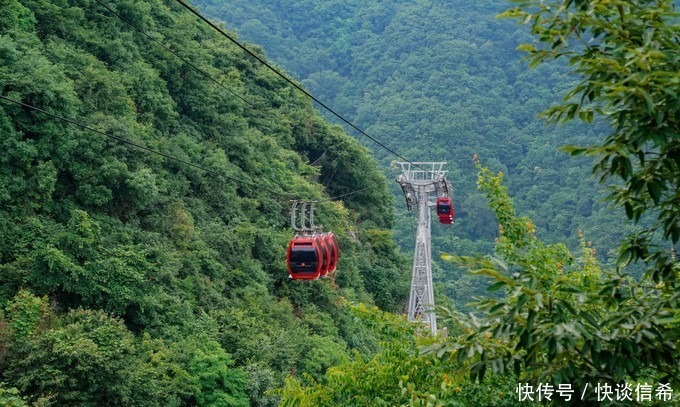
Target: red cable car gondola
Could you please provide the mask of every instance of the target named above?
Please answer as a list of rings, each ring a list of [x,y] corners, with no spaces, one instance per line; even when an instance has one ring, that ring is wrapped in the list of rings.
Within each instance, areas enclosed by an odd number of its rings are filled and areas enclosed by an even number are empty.
[[[311,236],[296,236],[289,244],[286,257],[289,273],[289,277],[295,280],[317,280],[321,274],[322,268],[324,264],[324,250],[321,246],[319,239]]]
[[[298,234],[290,241],[286,254],[286,260],[290,278],[296,280],[315,280],[321,277],[325,277],[328,273],[336,270],[340,252],[338,241],[332,232],[324,233],[319,232],[322,228],[314,225],[314,202],[303,201],[299,211],[301,219],[299,225],[296,219],[298,212],[298,201],[293,201],[291,212],[291,225]]]
[[[455,213],[452,201],[449,197],[439,197],[436,202],[436,211],[439,218],[440,223],[445,224],[452,224],[455,216]]]

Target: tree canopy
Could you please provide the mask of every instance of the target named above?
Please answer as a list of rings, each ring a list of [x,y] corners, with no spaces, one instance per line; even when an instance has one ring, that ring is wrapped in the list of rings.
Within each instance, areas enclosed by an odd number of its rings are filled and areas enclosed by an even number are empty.
[[[273,406],[279,397],[268,391],[282,385],[287,374],[298,372],[316,377],[353,354],[372,355],[377,349],[376,335],[363,323],[351,317],[340,299],[365,302],[392,311],[400,309],[407,295],[406,261],[390,237],[393,201],[385,177],[365,148],[319,115],[305,96],[173,2],[149,1],[118,2],[5,0],[0,3],[0,95],[26,105],[0,101],[0,405],[147,405]],[[293,232],[289,225],[290,199],[318,199],[317,222],[337,234],[343,251],[333,279],[304,284],[288,280],[284,252]]]
[[[574,390],[654,384],[679,388],[680,299],[676,250],[679,237],[678,19],[671,0],[511,0],[514,7],[502,14],[529,26],[529,31],[495,18],[506,6],[493,1],[341,1],[315,2],[201,1],[205,10],[221,17],[264,48],[247,44],[258,55],[286,58],[303,85],[412,160],[448,159],[459,218],[453,233],[435,231],[434,246],[450,250],[435,267],[438,312],[449,335],[429,336],[402,318],[411,265],[398,246],[409,246],[410,226],[402,208],[395,214],[393,174],[387,153],[375,153],[317,112],[307,97],[172,1],[0,0],[0,325],[0,404],[11,406],[190,406],[521,405],[518,385],[575,386]],[[318,200],[317,221],[336,233],[343,250],[337,273],[329,279],[303,284],[288,280],[283,253],[290,238],[289,202],[293,197]],[[533,115],[547,108],[544,116],[557,127],[544,127]],[[586,392],[583,404],[602,401],[594,391]],[[608,188],[609,203],[601,203],[599,188]],[[601,185],[587,177],[592,168]]]

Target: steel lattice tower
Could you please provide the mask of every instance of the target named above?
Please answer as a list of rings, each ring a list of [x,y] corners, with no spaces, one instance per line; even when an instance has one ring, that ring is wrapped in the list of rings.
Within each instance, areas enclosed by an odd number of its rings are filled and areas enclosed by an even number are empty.
[[[449,191],[448,185],[443,168],[446,162],[397,162],[401,167],[402,173],[397,179],[404,193],[408,209],[412,209],[415,204],[418,208],[418,220],[415,245],[411,287],[407,315],[410,322],[421,322],[429,327],[432,333],[437,333],[436,317],[434,313],[434,298],[432,277],[431,254],[430,207],[435,205],[436,198],[447,195]]]

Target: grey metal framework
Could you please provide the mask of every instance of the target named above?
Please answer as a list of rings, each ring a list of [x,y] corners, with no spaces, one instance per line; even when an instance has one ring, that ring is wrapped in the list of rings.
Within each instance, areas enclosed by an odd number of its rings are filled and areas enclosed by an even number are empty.
[[[306,201],[292,200],[291,215],[291,227],[295,230],[297,234],[305,235],[309,235],[323,231],[323,226],[314,224],[315,209],[316,201]],[[299,227],[297,218],[298,209],[300,214]],[[298,207],[299,203],[302,206]]]
[[[416,236],[411,288],[407,313],[409,321],[422,323],[429,327],[432,333],[437,333],[436,317],[434,313],[434,300],[432,276],[431,257],[430,207],[435,206],[437,197],[449,196],[449,186],[445,177],[446,172],[443,168],[447,162],[397,162],[401,166],[402,174],[396,179],[403,191],[407,206],[410,211],[416,204],[418,208],[418,222]]]

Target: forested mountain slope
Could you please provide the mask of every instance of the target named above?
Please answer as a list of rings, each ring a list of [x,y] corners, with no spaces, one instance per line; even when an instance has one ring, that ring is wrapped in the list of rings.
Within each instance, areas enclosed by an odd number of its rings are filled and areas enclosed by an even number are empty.
[[[397,322],[392,325],[394,337],[374,359],[345,364],[327,371],[326,378],[311,385],[290,379],[284,400],[286,406],[308,405],[323,406],[386,405],[506,406],[533,403],[544,405],[678,405],[678,352],[680,344],[678,244],[680,240],[680,122],[678,95],[680,91],[680,32],[676,0],[614,0],[610,1],[520,0],[504,14],[524,27],[534,41],[520,47],[534,63],[552,70],[556,61],[572,72],[579,82],[562,81],[564,99],[545,113],[557,124],[600,120],[609,126],[606,133],[585,145],[565,147],[571,156],[596,158],[592,171],[610,186],[606,195],[619,210],[625,210],[626,222],[612,222],[608,227],[625,229],[631,222],[637,228],[620,241],[616,268],[601,268],[595,251],[581,235],[579,251],[570,251],[563,243],[549,244],[540,239],[532,219],[519,214],[504,184],[504,174],[486,168],[483,158],[475,157],[478,189],[484,192],[500,228],[492,256],[447,256],[445,260],[455,262],[475,275],[489,280],[487,291],[500,294],[479,299],[472,314],[440,308],[441,324],[450,327],[448,338],[416,338]],[[646,272],[634,279],[626,267],[632,263]],[[433,20],[443,20],[435,13]]]
[[[387,180],[365,149],[338,126],[329,125],[299,92],[174,3],[157,0],[106,2],[122,17],[145,32],[154,42],[95,2],[84,0],[1,0],[0,5],[0,91],[1,95],[91,127],[111,138],[9,101],[0,101],[0,395],[0,403],[48,405],[168,406],[185,405],[272,406],[279,396],[265,392],[280,386],[286,374],[321,376],[327,367],[350,358],[351,349],[370,356],[377,348],[376,335],[342,305],[345,299],[376,304],[386,310],[401,310],[407,293],[407,265],[390,237],[395,215]],[[335,278],[305,283],[289,281],[284,259],[286,245],[293,234],[289,224],[290,199],[318,199],[317,222],[338,234],[343,251]],[[184,161],[191,165],[117,141],[115,137]],[[165,46],[205,72],[199,72],[168,51]],[[339,200],[326,199],[360,190]]]
[[[527,32],[511,21],[495,18],[511,4],[494,0],[347,1],[343,0],[282,2],[270,0],[242,1],[199,0],[202,9],[236,29],[243,39],[259,44],[272,59],[297,75],[318,97],[376,137],[412,160],[448,160],[458,220],[451,231],[434,228],[433,251],[460,254],[488,252],[497,233],[496,224],[483,196],[475,191],[472,158],[475,153],[493,169],[505,173],[519,210],[535,219],[538,235],[550,242],[564,241],[573,249],[578,249],[578,230],[583,230],[587,240],[592,241],[602,262],[613,261],[611,251],[626,228],[622,210],[613,210],[602,202],[601,188],[591,175],[591,163],[586,160],[571,160],[557,148],[567,144],[589,144],[607,134],[604,126],[576,126],[549,127],[535,116],[559,99],[575,80],[558,64],[548,64],[530,70],[515,47],[530,40]],[[471,293],[478,292],[475,282],[449,265],[439,263],[445,273],[434,276],[450,297],[467,302]],[[406,216],[403,203],[398,200],[399,214],[395,237],[406,251],[412,248],[412,216]],[[377,147],[376,152],[386,169],[393,158]],[[390,179],[398,174],[395,170],[388,170]],[[393,192],[397,197],[401,193],[394,184]]]

